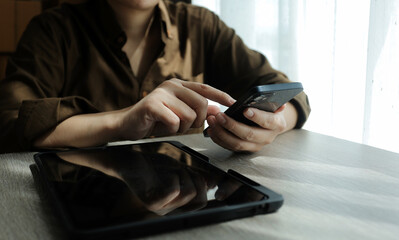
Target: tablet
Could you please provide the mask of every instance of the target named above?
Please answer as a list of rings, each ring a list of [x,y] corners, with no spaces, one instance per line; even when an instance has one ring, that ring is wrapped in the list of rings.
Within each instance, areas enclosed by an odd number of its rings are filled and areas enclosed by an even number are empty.
[[[43,152],[35,155],[35,164],[30,165],[36,181],[39,181],[59,217],[61,224],[72,239],[117,238],[137,237],[193,227],[261,214],[276,212],[284,202],[282,196],[232,170],[226,172],[211,164],[207,157],[178,142],[164,141],[154,142],[54,152]]]

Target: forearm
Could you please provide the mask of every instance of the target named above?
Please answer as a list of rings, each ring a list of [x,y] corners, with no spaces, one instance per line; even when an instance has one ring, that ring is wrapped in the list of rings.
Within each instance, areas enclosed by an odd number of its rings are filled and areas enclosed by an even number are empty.
[[[102,145],[112,141],[121,140],[118,128],[118,120],[121,110],[117,111],[99,113],[75,115],[65,120],[59,124],[53,129],[48,132],[34,141],[34,147],[41,148],[79,147],[86,147]]]

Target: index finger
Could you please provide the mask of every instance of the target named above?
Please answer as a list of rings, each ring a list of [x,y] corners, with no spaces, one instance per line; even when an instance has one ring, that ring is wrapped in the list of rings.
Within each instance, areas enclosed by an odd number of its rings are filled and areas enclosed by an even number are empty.
[[[228,107],[232,105],[236,100],[226,93],[209,85],[195,82],[190,82],[182,81],[181,83],[183,86],[188,88],[196,92],[206,98],[219,103],[223,105]]]

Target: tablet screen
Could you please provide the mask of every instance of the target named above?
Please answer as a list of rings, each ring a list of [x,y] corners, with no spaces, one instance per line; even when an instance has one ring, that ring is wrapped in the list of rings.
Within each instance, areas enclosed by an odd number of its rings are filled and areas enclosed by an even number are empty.
[[[265,195],[243,184],[219,169],[214,167],[202,159],[186,152],[168,142],[151,143],[119,146],[89,150],[82,150],[45,154],[40,157],[44,172],[51,184],[74,225],[80,228],[95,228],[130,222],[135,222],[152,219],[162,218],[187,212],[199,211],[222,206],[227,206],[261,200],[267,198]]]

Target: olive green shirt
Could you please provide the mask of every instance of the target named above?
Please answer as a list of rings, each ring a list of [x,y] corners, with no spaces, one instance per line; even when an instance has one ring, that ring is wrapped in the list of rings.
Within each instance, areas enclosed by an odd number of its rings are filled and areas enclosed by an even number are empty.
[[[121,29],[111,8],[105,0],[93,0],[79,5],[64,4],[60,7],[49,10],[34,18],[28,26],[19,43],[15,53],[9,59],[5,78],[0,81],[0,152],[8,152],[32,150],[34,140],[56,126],[65,119],[78,114],[93,113],[120,109],[136,103],[164,81],[173,78],[206,83],[224,91],[237,98],[253,85],[289,82],[288,78],[280,72],[273,69],[265,56],[248,48],[231,28],[227,27],[217,16],[207,9],[183,3],[176,4],[164,1],[160,2],[155,11],[155,21],[160,21],[162,44],[158,57],[154,60],[146,75],[139,80],[133,73],[127,57],[122,48],[126,42],[126,35]],[[306,94],[302,93],[291,101],[298,111],[299,117],[295,128],[300,128],[305,122],[310,112]]]

